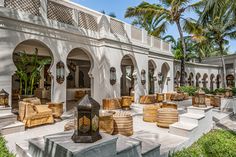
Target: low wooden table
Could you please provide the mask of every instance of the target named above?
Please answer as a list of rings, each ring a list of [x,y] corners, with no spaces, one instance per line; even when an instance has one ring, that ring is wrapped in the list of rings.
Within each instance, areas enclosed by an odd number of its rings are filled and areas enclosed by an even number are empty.
[[[50,108],[52,111],[54,119],[55,118],[60,118],[63,113],[63,104],[61,101],[60,103],[56,102],[49,102],[48,104],[47,102],[48,108]]]

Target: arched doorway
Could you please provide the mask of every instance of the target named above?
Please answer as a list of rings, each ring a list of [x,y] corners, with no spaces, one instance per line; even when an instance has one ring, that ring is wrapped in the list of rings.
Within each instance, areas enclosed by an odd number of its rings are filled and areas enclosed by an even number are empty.
[[[200,73],[197,73],[196,76],[196,87],[199,87],[200,83],[200,77],[201,77]]]
[[[92,79],[90,75],[90,73],[93,61],[91,56],[87,52],[82,49],[78,48],[74,48],[76,49],[71,50],[67,57],[67,66],[69,70],[69,73],[67,77],[66,88],[66,98],[67,102],[66,105],[67,110],[69,110],[73,108],[76,104],[76,102],[82,98],[87,94],[91,96],[93,96],[91,94],[93,91],[93,84]]]
[[[232,87],[230,88],[234,87],[234,76],[231,74],[230,74],[226,76],[226,81],[227,87]]]
[[[134,79],[133,75],[134,71],[134,65],[133,61],[129,55],[126,55],[122,58],[121,63],[121,69],[122,73],[120,85],[121,91],[121,96],[129,96],[133,94],[134,94]]]
[[[148,63],[148,72],[149,86],[149,94],[154,94],[155,92],[155,79],[154,75],[156,67],[156,65],[153,60],[149,60]]]
[[[207,88],[208,86],[208,75],[205,73],[203,76],[202,83],[204,88]]]
[[[170,67],[168,64],[169,63],[164,63],[161,68],[162,80],[160,85],[162,93],[163,92],[168,92],[169,90],[168,83],[170,80],[170,76],[169,78],[170,73],[169,75]]]
[[[194,77],[193,73],[190,73],[189,75],[188,82],[189,86],[193,86],[194,85],[194,81],[193,77]]]
[[[215,75],[213,74],[211,74],[210,79],[210,90],[213,91],[214,91],[214,81]]]
[[[52,81],[53,81],[52,77],[50,73],[51,66],[53,63],[53,55],[50,49],[42,42],[38,40],[26,40],[17,45],[13,53],[13,61],[17,69],[15,73],[12,77],[12,108],[13,112],[18,112],[18,99],[28,96],[32,96],[36,97],[40,99],[42,104],[44,104],[51,101]]]
[[[217,88],[218,88],[222,87],[220,86],[221,82],[221,76],[218,74],[216,78],[216,82]]]

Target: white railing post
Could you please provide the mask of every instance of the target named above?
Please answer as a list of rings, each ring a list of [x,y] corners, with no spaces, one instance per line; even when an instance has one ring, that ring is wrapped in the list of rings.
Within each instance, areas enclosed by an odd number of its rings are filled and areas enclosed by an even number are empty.
[[[143,29],[142,30],[142,43],[147,44],[147,31]]]
[[[40,6],[39,10],[40,14],[41,15],[43,19],[47,19],[47,6],[48,0],[40,0]]]
[[[79,25],[78,20],[78,12],[79,14],[78,10],[74,9],[73,10],[73,16],[72,14],[73,18],[72,16],[74,23],[75,21],[75,26],[78,26]]]
[[[4,1],[6,0],[0,0],[0,7],[4,7]]]
[[[160,50],[163,51],[163,45],[164,43],[162,42],[164,41],[160,39]]]
[[[154,36],[151,36],[151,40],[150,38],[151,42],[151,45],[150,43],[151,47],[154,47]]]
[[[124,27],[127,35],[129,39],[133,38],[131,36],[131,28],[132,26],[128,24],[125,23],[124,25],[126,25]]]

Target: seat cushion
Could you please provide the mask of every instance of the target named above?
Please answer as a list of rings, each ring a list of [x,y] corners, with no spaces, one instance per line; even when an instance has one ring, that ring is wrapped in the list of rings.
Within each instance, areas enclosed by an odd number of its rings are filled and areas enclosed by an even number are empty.
[[[41,105],[41,102],[39,98],[35,97],[31,98],[24,98],[23,100],[24,102],[33,103],[35,105]]]

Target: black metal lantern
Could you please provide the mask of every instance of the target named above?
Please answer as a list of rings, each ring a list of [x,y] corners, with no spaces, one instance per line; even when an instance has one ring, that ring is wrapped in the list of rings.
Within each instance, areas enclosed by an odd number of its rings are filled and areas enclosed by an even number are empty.
[[[141,72],[141,81],[142,85],[145,85],[146,81],[146,71],[143,69]]]
[[[79,103],[75,109],[75,118],[74,120],[75,124],[75,128],[74,133],[72,137],[72,140],[76,143],[92,143],[102,138],[100,134],[99,133],[99,111],[100,107],[99,103],[87,95],[86,95]]]
[[[62,84],[64,82],[65,78],[65,67],[63,62],[61,61],[57,63],[56,66],[56,79],[59,84]]]
[[[113,67],[111,67],[110,70],[110,84],[113,85],[116,83],[116,69]]]
[[[9,106],[8,104],[9,96],[9,95],[3,88],[0,92],[0,106],[5,106],[5,107]]]

